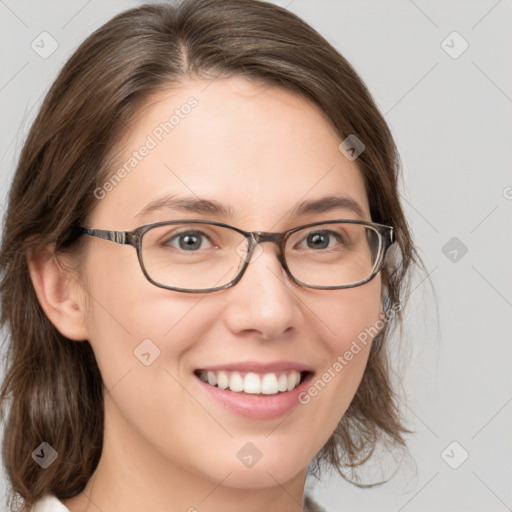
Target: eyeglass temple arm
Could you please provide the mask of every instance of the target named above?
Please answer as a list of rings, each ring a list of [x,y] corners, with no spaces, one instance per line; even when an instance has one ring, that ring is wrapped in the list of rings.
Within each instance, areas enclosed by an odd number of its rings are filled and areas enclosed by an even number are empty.
[[[128,232],[114,231],[103,230],[86,228],[82,228],[82,233],[91,236],[123,245],[130,244]]]

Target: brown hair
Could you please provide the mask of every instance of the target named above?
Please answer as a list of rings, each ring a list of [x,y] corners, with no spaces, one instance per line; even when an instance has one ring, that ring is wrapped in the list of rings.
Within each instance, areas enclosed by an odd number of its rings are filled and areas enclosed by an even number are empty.
[[[67,62],[48,93],[24,144],[11,188],[0,255],[1,275],[1,322],[10,332],[6,355],[6,375],[0,393],[0,409],[5,426],[2,456],[13,491],[11,498],[19,494],[27,507],[49,492],[64,500],[82,491],[98,463],[103,443],[103,382],[89,342],[74,343],[62,336],[46,317],[36,297],[28,271],[27,254],[55,242],[56,252],[71,251],[80,252],[82,242],[73,235],[72,226],[83,224],[96,203],[93,191],[111,172],[112,155],[126,128],[148,98],[191,77],[208,79],[238,75],[273,86],[283,87],[313,102],[328,118],[342,139],[354,133],[367,147],[356,160],[365,182],[372,220],[395,227],[400,258],[396,265],[382,269],[384,310],[395,308],[396,316],[388,321],[374,341],[362,381],[353,400],[330,439],[314,460],[335,467],[347,479],[344,468],[352,470],[367,460],[380,440],[404,448],[404,433],[410,432],[403,426],[388,367],[388,339],[395,325],[402,324],[401,306],[407,294],[412,266],[420,263],[398,196],[399,158],[389,130],[364,84],[346,60],[321,36],[298,17],[282,8],[259,0],[187,0],[176,5],[147,5],[119,14],[88,37]],[[33,461],[30,454],[45,440],[60,454],[66,454],[44,471]]]

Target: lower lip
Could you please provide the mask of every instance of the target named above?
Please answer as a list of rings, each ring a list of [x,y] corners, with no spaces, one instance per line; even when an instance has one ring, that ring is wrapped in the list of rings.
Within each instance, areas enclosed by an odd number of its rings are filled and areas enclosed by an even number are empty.
[[[273,419],[278,418],[290,412],[299,404],[299,395],[306,390],[313,375],[310,372],[301,383],[291,391],[283,392],[274,395],[252,394],[234,392],[227,389],[221,389],[204,382],[196,376],[195,377],[204,390],[213,398],[223,406],[239,415],[254,419]]]

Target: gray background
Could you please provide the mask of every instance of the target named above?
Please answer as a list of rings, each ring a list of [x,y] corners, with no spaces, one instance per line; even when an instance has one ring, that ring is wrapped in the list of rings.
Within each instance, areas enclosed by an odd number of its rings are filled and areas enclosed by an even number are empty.
[[[414,463],[405,464],[389,484],[371,489],[359,489],[332,475],[327,475],[315,487],[316,499],[330,511],[512,511],[512,478],[510,337],[512,300],[511,259],[512,182],[511,167],[512,97],[511,52],[512,1],[342,0],[285,0],[274,2],[287,7],[310,23],[346,56],[367,84],[396,137],[403,163],[402,200],[437,295],[439,312],[425,275],[417,275],[412,295],[405,338],[395,356],[404,393],[403,403],[410,428],[416,432],[407,439]],[[0,74],[0,210],[3,214],[7,190],[22,141],[44,95],[65,60],[88,34],[119,12],[143,2],[130,1],[72,1],[0,0],[1,69]],[[30,45],[45,30],[59,43],[55,52],[44,60]],[[393,466],[384,458],[371,473],[378,478]],[[0,480],[0,499],[5,493],[5,484]],[[465,40],[470,47],[459,55]]]

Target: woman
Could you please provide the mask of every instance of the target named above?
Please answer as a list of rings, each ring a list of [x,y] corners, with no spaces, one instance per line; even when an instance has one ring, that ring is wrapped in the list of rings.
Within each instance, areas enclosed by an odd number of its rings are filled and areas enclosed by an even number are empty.
[[[290,12],[268,3],[250,0],[189,0],[176,5],[149,5],[122,13],[92,34],[67,62],[45,100],[23,148],[11,190],[0,256],[2,268],[2,321],[10,331],[8,366],[0,397],[4,405],[5,431],[2,454],[13,492],[23,500],[23,510],[87,511],[92,510],[291,511],[319,509],[304,492],[307,471],[318,474],[322,465],[330,466],[358,485],[357,467],[368,460],[379,442],[403,447],[405,434],[388,374],[386,343],[402,309],[412,264],[420,263],[397,195],[398,157],[390,132],[366,89],[350,65],[320,35]]]

